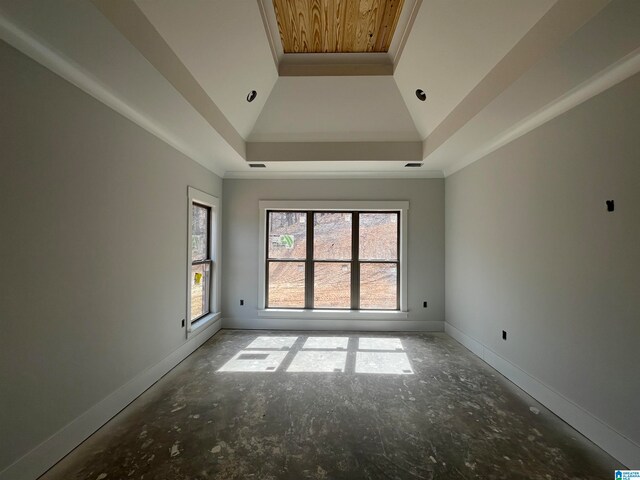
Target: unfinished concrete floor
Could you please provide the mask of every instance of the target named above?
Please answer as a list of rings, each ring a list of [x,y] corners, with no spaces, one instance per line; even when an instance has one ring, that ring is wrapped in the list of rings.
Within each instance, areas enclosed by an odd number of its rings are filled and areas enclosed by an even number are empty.
[[[221,331],[45,475],[45,480],[100,479],[260,479],[594,479],[611,478],[618,463],[445,334],[400,334]]]

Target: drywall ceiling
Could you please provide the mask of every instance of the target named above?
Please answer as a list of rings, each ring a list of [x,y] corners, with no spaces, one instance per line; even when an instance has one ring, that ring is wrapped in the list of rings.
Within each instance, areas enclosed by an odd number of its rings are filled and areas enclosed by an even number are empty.
[[[266,37],[261,15],[255,1],[201,0],[136,0],[136,3],[161,35],[242,137],[248,137],[277,79],[278,75]],[[259,92],[252,104],[244,101],[251,89]]]
[[[330,142],[393,141],[420,141],[422,138],[417,131],[393,77],[387,76],[323,77],[280,77],[264,107],[249,138],[250,141],[265,142]]]
[[[488,1],[468,0],[425,0],[420,9],[394,75],[417,128],[423,138],[427,137],[453,109],[553,5],[556,0],[492,0]],[[414,91],[418,88],[424,89],[428,97],[428,102],[416,102]]]
[[[0,0],[0,37],[216,173],[229,177],[270,176],[439,176],[450,173],[640,70],[640,2],[633,0],[404,0],[403,4],[371,0],[359,2],[359,13],[381,28],[373,8],[398,6],[396,34],[373,45],[388,45],[388,52],[286,54],[276,24],[273,0],[92,0],[88,2],[57,0]],[[266,163],[267,168],[253,170],[248,165],[253,161]],[[423,162],[423,168],[405,169],[406,162]],[[416,98],[416,88],[426,91],[426,102]],[[254,101],[246,102],[249,91],[258,92]],[[318,0],[321,7],[331,0]]]

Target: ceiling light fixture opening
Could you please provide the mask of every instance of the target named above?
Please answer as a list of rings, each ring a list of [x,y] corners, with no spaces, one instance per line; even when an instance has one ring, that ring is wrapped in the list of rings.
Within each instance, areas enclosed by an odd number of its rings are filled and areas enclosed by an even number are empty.
[[[266,165],[261,163],[250,163],[249,166],[251,168],[266,168]]]
[[[408,168],[418,168],[423,166],[423,163],[413,162],[412,162],[405,164],[405,167]]]
[[[247,102],[252,102],[257,96],[257,92],[254,90],[253,90],[249,92],[246,99],[247,99]]]
[[[426,93],[421,89],[417,89],[415,93],[417,97],[420,101],[425,101],[426,99]]]

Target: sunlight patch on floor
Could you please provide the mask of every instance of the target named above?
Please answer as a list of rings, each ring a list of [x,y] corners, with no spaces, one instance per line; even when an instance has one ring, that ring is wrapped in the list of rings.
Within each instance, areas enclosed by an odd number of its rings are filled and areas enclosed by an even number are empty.
[[[217,371],[221,372],[275,372],[289,352],[287,351],[279,351],[243,350],[234,355],[225,365]]]
[[[366,374],[391,374],[408,375],[414,373],[409,362],[407,355],[401,352],[357,352],[356,357],[356,361],[355,372]]]
[[[305,349],[338,349],[347,350],[348,346],[349,338],[347,337],[309,337],[304,344],[302,348]]]
[[[286,336],[258,336],[243,350],[235,354],[218,372],[272,372],[285,370],[289,373],[339,373],[405,375],[415,374],[400,338],[368,337],[312,336],[308,337]]]
[[[294,344],[297,341],[298,337],[290,336],[280,336],[276,337],[268,336],[258,336],[252,343],[245,348],[250,349],[290,349]]]
[[[344,372],[347,358],[347,352],[329,351],[299,351],[294,358],[286,372]]]

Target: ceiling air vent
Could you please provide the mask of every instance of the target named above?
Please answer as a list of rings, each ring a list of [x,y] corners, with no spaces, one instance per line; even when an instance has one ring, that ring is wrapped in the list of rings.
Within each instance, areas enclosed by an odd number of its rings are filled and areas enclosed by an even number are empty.
[[[249,166],[251,168],[266,168],[266,165],[261,163],[250,163]]]
[[[423,164],[421,163],[417,163],[418,162],[414,163],[409,163],[405,164],[405,167],[408,168],[417,168],[422,167]]]

